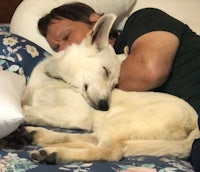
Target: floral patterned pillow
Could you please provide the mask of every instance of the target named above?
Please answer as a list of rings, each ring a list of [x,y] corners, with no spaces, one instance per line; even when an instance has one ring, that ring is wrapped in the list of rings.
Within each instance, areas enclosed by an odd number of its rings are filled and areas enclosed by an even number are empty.
[[[20,36],[8,32],[0,26],[0,70],[6,70],[11,71],[18,74],[24,74],[28,79],[36,64],[40,61],[46,57],[48,57],[50,54],[46,51],[36,44]]]
[[[10,24],[5,23],[1,23],[3,24],[0,24],[0,32],[4,31],[5,32],[9,32],[10,30]]]

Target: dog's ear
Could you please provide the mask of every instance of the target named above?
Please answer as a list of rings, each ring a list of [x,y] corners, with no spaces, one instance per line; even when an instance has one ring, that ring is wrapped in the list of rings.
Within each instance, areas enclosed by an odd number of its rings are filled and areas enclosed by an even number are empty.
[[[116,15],[114,14],[105,14],[98,20],[91,31],[87,34],[86,39],[86,43],[88,46],[92,45],[96,45],[96,46],[99,51],[103,49],[103,48],[108,46],[109,42],[109,34],[114,22],[116,18]]]

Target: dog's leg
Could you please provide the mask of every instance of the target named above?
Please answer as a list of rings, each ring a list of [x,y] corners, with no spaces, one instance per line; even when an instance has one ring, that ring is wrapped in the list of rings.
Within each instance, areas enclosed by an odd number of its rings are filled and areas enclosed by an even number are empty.
[[[78,128],[90,131],[92,124],[93,119],[89,112],[83,109],[80,113],[77,109],[77,112],[75,108],[73,112],[71,106],[58,106],[54,105],[54,106],[49,105],[43,106],[45,105],[41,106],[37,106],[35,107],[29,106],[24,106],[23,109],[26,118],[25,118],[27,123],[32,125],[41,126],[48,126],[66,128]]]
[[[58,164],[70,162],[85,161],[95,161],[99,160],[112,161],[116,161],[122,158],[122,144],[116,142],[112,143],[106,140],[106,143],[102,142],[103,141],[99,142],[95,135],[86,133],[82,134],[64,133],[60,133],[48,130],[44,128],[40,127],[24,127],[25,131],[32,136],[27,136],[28,138],[33,137],[33,143],[43,145],[46,147],[30,152],[30,156],[33,161],[50,164]]]
[[[108,144],[107,142],[106,146],[102,146],[99,144],[97,145],[87,144],[86,143],[76,148],[70,148],[66,146],[68,145],[63,145],[63,147],[45,147],[41,149],[33,151],[30,154],[31,159],[36,162],[51,164],[60,164],[72,162],[78,162],[99,161],[117,161],[121,159],[123,155],[122,154],[121,148],[114,144]]]
[[[142,155],[158,156],[167,155],[182,158],[186,158],[189,156],[192,146],[193,141],[197,138],[199,138],[199,130],[197,126],[188,136],[187,138],[178,140],[130,140],[125,142],[123,151],[125,156],[128,156],[135,155],[133,156]]]
[[[56,117],[56,110],[58,115],[58,110],[55,106],[55,109],[53,106],[53,108],[49,106],[44,106],[38,107],[40,106],[35,107],[29,106],[24,106],[23,109],[24,115],[25,113],[26,121],[27,123],[32,125],[45,126],[57,126],[59,121],[62,125],[63,120],[58,120]]]
[[[43,146],[49,145],[58,146],[62,146],[63,142],[65,144],[72,145],[74,145],[70,143],[79,142],[82,144],[82,142],[86,142],[92,144],[97,144],[97,140],[95,136],[91,134],[87,133],[82,134],[76,133],[76,134],[60,132],[52,131],[42,127],[32,127],[28,126],[23,128],[22,135],[23,136],[25,140],[31,144]]]

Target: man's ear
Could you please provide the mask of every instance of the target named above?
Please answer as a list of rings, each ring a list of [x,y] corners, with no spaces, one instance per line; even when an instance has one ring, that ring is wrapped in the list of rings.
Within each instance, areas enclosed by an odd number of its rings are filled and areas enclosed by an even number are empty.
[[[99,19],[101,16],[100,15],[96,13],[92,13],[89,18],[90,22],[92,23],[96,23]]]

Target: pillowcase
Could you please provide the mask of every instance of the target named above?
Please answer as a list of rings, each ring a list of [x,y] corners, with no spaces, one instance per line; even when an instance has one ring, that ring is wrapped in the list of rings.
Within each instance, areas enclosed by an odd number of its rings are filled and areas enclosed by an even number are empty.
[[[49,53],[48,53],[43,49],[39,46],[32,42],[22,37],[15,34],[11,34],[10,32],[0,31],[0,69],[2,70],[6,70],[11,71],[18,74],[24,74],[28,79],[30,75],[32,71],[32,70],[39,61],[50,55]]]
[[[37,44],[43,48],[47,51],[51,53],[54,53],[43,36],[41,36],[37,28],[37,23],[39,19],[40,18],[46,14],[50,12],[50,10],[65,3],[74,2],[74,0],[23,0],[22,2],[17,8],[11,20],[11,24],[10,27],[11,32],[22,36],[28,39]],[[118,18],[122,19],[125,14],[129,11],[130,7],[134,4],[135,0],[77,0],[80,2],[85,3],[89,5],[94,8],[95,11],[99,13],[114,13],[118,16],[121,16]]]
[[[10,72],[6,71],[0,71],[0,78],[1,82],[0,87],[0,132],[0,138],[2,138],[6,136],[18,128],[19,125],[23,122],[24,118],[21,107],[21,97],[25,84],[25,80],[24,76],[15,74],[15,73]]]

